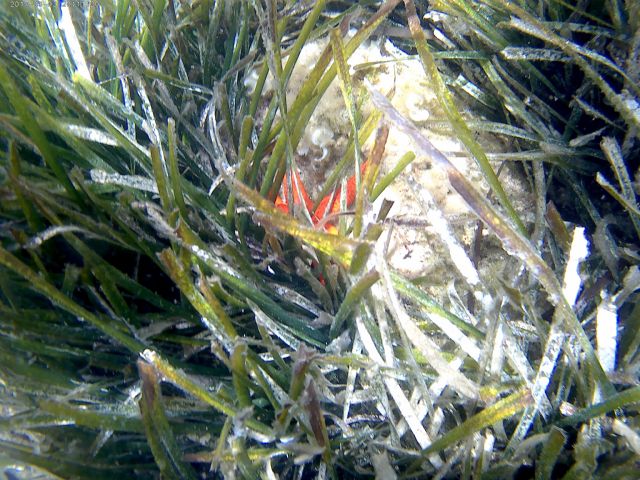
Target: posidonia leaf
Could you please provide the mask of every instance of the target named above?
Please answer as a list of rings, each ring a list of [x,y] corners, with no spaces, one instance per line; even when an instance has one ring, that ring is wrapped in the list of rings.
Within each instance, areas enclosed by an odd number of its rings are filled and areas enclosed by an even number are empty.
[[[351,134],[353,142],[354,155],[355,159],[355,182],[356,194],[361,203],[362,199],[362,192],[360,191],[361,179],[360,167],[363,163],[361,149],[358,132],[358,115],[353,83],[347,62],[344,44],[338,30],[334,28],[330,34],[330,43],[332,48],[334,63],[337,66],[340,89],[346,106],[351,126]],[[360,216],[356,216],[353,231],[356,238],[360,235],[362,226],[361,207],[360,210]],[[342,195],[340,207],[343,211],[346,207],[346,195]]]
[[[253,190],[240,183],[233,181],[233,187],[238,195],[256,209],[257,219],[268,228],[273,228],[290,235],[328,255],[341,263],[345,268],[349,268],[355,252],[358,247],[368,242],[358,241],[340,236],[327,233],[311,228],[305,227],[293,218],[280,212],[273,204]]]
[[[158,377],[154,367],[138,359],[138,369],[142,382],[142,393],[139,405],[148,441],[157,464],[163,477],[174,479],[196,479],[196,473],[191,467],[182,460],[182,453],[179,448],[165,413]]]
[[[552,478],[553,469],[558,459],[567,440],[566,434],[560,428],[554,428],[549,432],[547,441],[544,444],[541,452],[536,464],[536,480],[544,480]]]
[[[586,408],[582,409],[562,420],[558,422],[557,426],[567,426],[574,425],[599,416],[630,404],[636,404],[640,402],[640,387],[633,387],[611,396],[606,400]]]
[[[422,451],[422,455],[426,456],[432,453],[438,452],[471,435],[471,434],[509,417],[515,414],[523,409],[533,401],[529,390],[523,389],[497,402],[471,417],[439,438]]]

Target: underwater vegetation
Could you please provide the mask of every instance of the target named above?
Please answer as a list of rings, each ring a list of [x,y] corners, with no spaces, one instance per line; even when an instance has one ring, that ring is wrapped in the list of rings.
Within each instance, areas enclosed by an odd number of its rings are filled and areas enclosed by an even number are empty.
[[[5,478],[537,478],[636,478],[640,463],[640,269],[640,4],[634,0],[593,2],[480,0],[406,1],[89,0],[80,2],[4,2],[0,7],[0,463]]]

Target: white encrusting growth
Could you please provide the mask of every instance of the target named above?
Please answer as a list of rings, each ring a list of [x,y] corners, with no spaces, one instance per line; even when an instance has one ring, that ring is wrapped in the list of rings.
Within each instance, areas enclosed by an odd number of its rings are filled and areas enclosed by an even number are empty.
[[[90,232],[81,227],[73,225],[58,225],[49,227],[30,239],[24,244],[23,248],[34,249],[40,246],[48,240],[58,235],[74,232],[81,232],[89,234]]]
[[[117,185],[123,186],[138,190],[145,191],[156,194],[158,193],[157,183],[154,180],[147,177],[135,175],[123,175],[115,173],[110,173],[97,169],[91,169],[90,174],[91,179],[94,183]]]
[[[79,138],[82,139],[111,146],[118,146],[119,144],[117,140],[111,135],[105,131],[89,127],[68,123],[63,125],[70,133]]]
[[[604,371],[608,373],[615,371],[616,360],[617,342],[618,317],[616,306],[606,299],[600,303],[597,309],[596,322],[596,334],[597,354],[601,365]]]
[[[573,306],[575,303],[582,284],[579,273],[579,266],[582,261],[587,258],[589,252],[588,247],[588,243],[585,236],[583,227],[576,227],[574,231],[569,257],[565,270],[563,282],[563,292],[569,304]]]

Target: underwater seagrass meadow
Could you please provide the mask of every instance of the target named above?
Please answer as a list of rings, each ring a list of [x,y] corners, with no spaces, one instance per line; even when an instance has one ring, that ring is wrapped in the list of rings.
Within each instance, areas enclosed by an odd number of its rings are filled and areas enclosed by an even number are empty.
[[[239,0],[3,0],[0,6],[0,478],[5,479],[517,479],[639,479],[640,470],[640,0],[453,0],[325,1]]]

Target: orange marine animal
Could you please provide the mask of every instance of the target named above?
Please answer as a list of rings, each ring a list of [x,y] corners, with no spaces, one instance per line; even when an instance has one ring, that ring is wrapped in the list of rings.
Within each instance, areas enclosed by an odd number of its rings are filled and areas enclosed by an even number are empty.
[[[339,213],[342,195],[340,186],[334,194],[328,194],[320,201],[314,211],[314,203],[309,196],[306,190],[298,172],[296,171],[292,182],[293,193],[292,198],[295,206],[304,205],[309,213],[314,225],[318,225],[326,216]],[[275,206],[284,213],[289,214],[290,210],[287,202],[288,196],[288,175],[285,175],[282,183],[280,195],[275,198]],[[354,203],[356,196],[356,179],[354,174],[347,180],[346,189],[346,204],[348,208]],[[331,222],[324,222],[323,226],[326,231],[330,233],[336,233],[336,228]],[[361,176],[363,179],[369,162],[365,161],[361,166]]]

